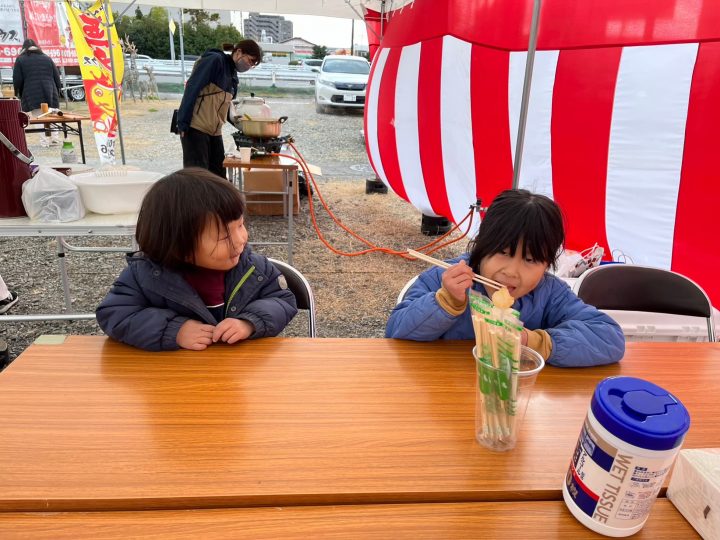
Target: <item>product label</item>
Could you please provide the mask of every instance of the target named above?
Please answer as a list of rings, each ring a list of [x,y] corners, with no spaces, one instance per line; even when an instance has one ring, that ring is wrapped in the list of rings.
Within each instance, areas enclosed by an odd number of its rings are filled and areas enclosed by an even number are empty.
[[[671,455],[657,459],[634,455],[633,453],[615,448],[597,434],[586,419],[566,476],[566,487],[575,504],[586,514],[594,520],[607,526],[619,528],[630,528],[643,523],[647,516],[663,483],[665,475],[671,466],[675,456]]]

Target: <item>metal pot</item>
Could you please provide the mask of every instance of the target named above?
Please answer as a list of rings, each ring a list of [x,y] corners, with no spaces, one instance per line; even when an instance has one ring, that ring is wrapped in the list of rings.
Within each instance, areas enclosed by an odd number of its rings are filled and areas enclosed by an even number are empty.
[[[281,126],[288,118],[286,115],[277,119],[255,119],[241,118],[241,127],[243,134],[250,137],[267,138],[271,138],[280,136],[281,130]]]
[[[267,118],[248,118],[246,114],[246,117],[241,119],[241,130],[247,137],[270,138],[279,137],[281,132],[281,126],[288,118],[285,116],[275,119]]]

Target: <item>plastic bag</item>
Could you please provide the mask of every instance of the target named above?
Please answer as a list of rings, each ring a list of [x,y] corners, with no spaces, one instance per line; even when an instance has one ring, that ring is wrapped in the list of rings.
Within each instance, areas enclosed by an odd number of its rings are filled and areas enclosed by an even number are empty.
[[[559,255],[556,263],[557,267],[555,274],[559,277],[579,277],[582,273],[588,269],[599,265],[604,253],[604,248],[595,243],[593,246],[580,252],[569,250],[564,251]]]
[[[45,222],[65,222],[77,220],[83,218],[86,213],[78,187],[66,176],[48,167],[40,166],[35,176],[22,184],[22,201],[26,212],[30,219]]]
[[[583,257],[579,252],[571,250],[565,250],[557,258],[555,274],[556,276],[565,278],[574,276],[576,269],[582,265]]]

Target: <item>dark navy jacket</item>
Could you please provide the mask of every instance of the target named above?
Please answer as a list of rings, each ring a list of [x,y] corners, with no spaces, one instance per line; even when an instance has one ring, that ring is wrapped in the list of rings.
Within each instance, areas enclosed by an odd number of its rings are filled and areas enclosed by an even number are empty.
[[[201,92],[208,84],[213,83],[221,89],[235,97],[237,93],[238,81],[236,68],[231,56],[218,49],[208,49],[197,61],[187,82],[178,112],[177,124],[179,132],[185,132],[189,129],[194,111],[196,101]]]
[[[198,294],[179,273],[163,267],[138,253],[127,258],[128,264],[96,310],[98,324],[107,335],[121,342],[150,351],[175,350],[179,348],[176,341],[177,333],[184,322],[191,319],[214,325],[218,324]],[[278,335],[297,313],[295,297],[291,291],[281,288],[278,278],[282,275],[264,256],[252,253],[250,247],[246,246],[236,267],[226,273],[225,280],[225,318],[230,317],[247,320],[254,325],[255,331],[249,339]]]
[[[515,301],[512,307],[520,313],[520,319],[528,330],[544,329],[551,336],[553,347],[547,363],[561,367],[580,367],[607,364],[619,361],[624,355],[625,341],[621,328],[612,318],[580,300],[561,279],[546,273],[534,290]],[[433,267],[422,273],[408,291],[403,301],[395,307],[387,323],[386,337],[423,341],[442,339],[461,340],[475,339],[469,306],[460,316],[454,316],[445,311],[437,302],[435,294],[442,286],[443,269]],[[488,296],[482,285],[474,283],[472,288]],[[453,265],[461,260],[469,262],[469,254],[450,261]]]

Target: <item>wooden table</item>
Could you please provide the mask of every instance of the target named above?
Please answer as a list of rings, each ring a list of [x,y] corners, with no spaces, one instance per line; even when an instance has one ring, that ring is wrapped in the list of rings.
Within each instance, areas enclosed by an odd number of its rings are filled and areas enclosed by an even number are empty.
[[[460,502],[561,499],[562,482],[595,385],[610,374],[644,377],[674,392],[689,409],[693,421],[684,447],[720,447],[717,413],[720,408],[720,345],[704,343],[631,343],[621,364],[589,369],[546,368],[540,375],[515,450],[505,454],[490,453],[474,441],[474,368],[470,342],[419,343],[385,339],[264,339],[235,346],[215,345],[203,352],[146,353],[98,336],[73,336],[62,345],[32,345],[0,375],[0,511],[120,510],[416,502]]]
[[[29,133],[37,132],[60,131],[64,133],[64,138],[67,138],[68,133],[80,136],[79,137],[81,149],[82,163],[86,163],[84,143],[81,123],[85,120],[90,120],[90,117],[66,112],[63,111],[62,116],[55,113],[45,115],[41,117],[30,118],[29,125],[42,125],[45,127],[37,128],[26,128],[25,131]],[[75,124],[75,127],[69,124]]]
[[[227,156],[223,162],[223,167],[227,167],[229,178],[243,193],[273,195],[281,195],[287,209],[288,229],[288,235],[287,242],[252,242],[256,244],[275,245],[286,244],[288,252],[288,264],[292,265],[294,226],[293,208],[295,188],[294,184],[298,169],[298,163],[290,158],[275,156],[263,156],[253,158],[249,161],[244,161],[238,157]],[[242,169],[277,170],[283,172],[284,187],[283,191],[256,191],[248,192],[244,190]]]
[[[0,514],[0,536],[5,540],[27,538],[57,540],[84,538],[120,539],[135,538],[211,539],[215,538],[292,539],[303,540],[319,538],[404,539],[453,539],[480,538],[514,540],[599,539],[604,537],[589,530],[579,523],[559,501],[378,505],[363,505],[158,511],[115,512]],[[701,538],[667,499],[661,499],[656,502],[645,526],[633,539],[689,539]]]

